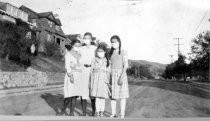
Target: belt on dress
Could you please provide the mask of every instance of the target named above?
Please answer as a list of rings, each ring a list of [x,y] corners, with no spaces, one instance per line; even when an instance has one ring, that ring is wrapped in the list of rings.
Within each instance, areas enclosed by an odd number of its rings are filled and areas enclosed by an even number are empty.
[[[84,67],[88,68],[92,66],[89,64],[84,64]]]

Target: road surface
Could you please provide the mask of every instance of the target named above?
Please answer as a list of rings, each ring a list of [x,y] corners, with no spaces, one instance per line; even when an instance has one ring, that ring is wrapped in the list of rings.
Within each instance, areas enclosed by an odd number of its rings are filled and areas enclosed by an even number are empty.
[[[127,102],[126,117],[139,118],[154,118],[169,117],[173,118],[180,117],[210,117],[210,91],[206,89],[202,89],[201,87],[196,87],[192,85],[186,83],[176,82],[172,82],[157,80],[140,80],[129,78],[129,85],[130,97]],[[55,116],[58,111],[62,106],[63,97],[63,93],[62,88],[51,91],[45,91],[32,94],[4,97],[0,98],[0,115],[14,115],[37,116]],[[110,100],[106,99],[106,108],[105,115],[109,117],[111,110]],[[75,114],[77,116],[81,115],[81,108],[80,101],[78,98]],[[90,102],[89,102],[87,107],[88,115],[90,115],[91,111]],[[118,112],[119,114],[119,107]]]

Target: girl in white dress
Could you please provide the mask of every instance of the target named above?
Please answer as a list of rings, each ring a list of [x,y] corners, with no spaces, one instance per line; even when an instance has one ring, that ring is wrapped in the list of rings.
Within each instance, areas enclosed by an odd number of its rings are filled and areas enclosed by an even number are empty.
[[[91,63],[95,56],[95,52],[96,48],[95,46],[91,45],[92,38],[92,34],[88,32],[86,33],[85,34],[83,39],[84,47],[83,45],[80,49],[81,57],[80,62],[82,70],[82,77],[81,75],[82,80],[81,80],[82,82],[80,86],[81,87],[80,90],[82,94],[81,96],[82,104],[83,116],[86,116],[86,110],[87,100],[90,99],[89,90],[90,77]],[[93,98],[91,98],[92,114],[92,116],[95,115],[95,99]]]
[[[65,111],[70,102],[70,116],[74,116],[74,111],[76,104],[76,98],[81,95],[80,85],[81,81],[81,70],[80,66],[79,61],[81,57],[81,56],[78,52],[78,48],[80,45],[80,41],[78,40],[73,40],[71,43],[71,45],[66,45],[65,62],[66,73],[64,81],[64,102],[63,107],[60,113],[60,115],[64,114],[65,112],[65,115],[69,115]]]

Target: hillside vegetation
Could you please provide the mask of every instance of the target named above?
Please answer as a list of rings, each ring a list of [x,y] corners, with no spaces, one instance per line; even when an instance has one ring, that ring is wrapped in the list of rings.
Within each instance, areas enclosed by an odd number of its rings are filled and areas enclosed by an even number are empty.
[[[65,71],[64,65],[64,61],[59,60],[61,61],[55,59],[52,57],[46,57],[39,55],[37,57],[32,60],[30,68],[32,68],[39,71],[46,72],[55,72],[64,73]],[[11,61],[6,61],[5,59],[1,59],[0,62],[0,70],[3,71],[26,71],[27,68],[24,68],[18,65]]]
[[[129,60],[129,63],[131,68],[130,69],[130,73],[128,73],[135,76],[150,78],[161,78],[161,75],[164,73],[166,66],[167,65],[155,62],[152,62],[144,60]]]

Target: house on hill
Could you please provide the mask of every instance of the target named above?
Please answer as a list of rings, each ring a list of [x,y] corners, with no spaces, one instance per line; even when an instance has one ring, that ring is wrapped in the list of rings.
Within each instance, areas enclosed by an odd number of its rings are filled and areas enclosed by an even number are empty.
[[[60,50],[63,55],[65,51],[65,44],[69,43],[69,41],[65,35],[61,27],[62,25],[60,20],[58,19],[60,18],[55,18],[54,14],[52,12],[48,12],[38,13],[23,5],[19,8],[19,9],[29,14],[29,22],[33,23],[32,24],[37,26],[36,31],[37,31],[36,36],[40,43],[38,51],[40,52],[44,52],[45,51],[45,47],[44,43],[47,41],[50,42],[54,42],[60,45]]]
[[[27,12],[23,11],[17,7],[9,3],[5,2],[0,2],[0,20],[7,21],[9,21],[15,24],[16,24],[17,19],[19,19],[28,24],[29,26],[34,27],[35,27],[32,23],[28,22],[28,18],[29,14]]]

